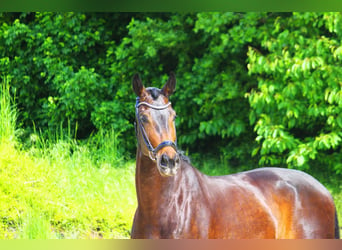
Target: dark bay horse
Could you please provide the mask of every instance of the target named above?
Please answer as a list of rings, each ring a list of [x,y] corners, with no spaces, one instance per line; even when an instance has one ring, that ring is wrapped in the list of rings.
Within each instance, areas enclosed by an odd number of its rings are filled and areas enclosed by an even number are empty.
[[[174,121],[176,114],[169,101],[169,96],[173,93],[176,83],[175,75],[171,73],[167,82],[162,89],[144,87],[138,75],[133,77],[133,88],[137,96],[136,109],[136,131],[138,142],[136,158],[136,187],[138,206],[135,215],[131,234],[131,238],[201,238],[234,239],[268,238],[273,239],[308,238],[339,238],[339,230],[335,206],[332,197],[325,187],[312,177],[300,171],[278,168],[260,168],[255,170],[224,176],[210,177],[203,174],[190,165],[189,161],[178,151],[176,143],[176,134]]]

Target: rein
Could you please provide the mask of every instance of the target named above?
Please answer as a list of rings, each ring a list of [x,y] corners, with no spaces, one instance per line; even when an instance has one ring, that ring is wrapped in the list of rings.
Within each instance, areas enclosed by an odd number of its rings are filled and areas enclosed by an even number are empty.
[[[169,146],[175,149],[176,152],[178,152],[178,148],[177,147],[176,142],[175,142],[168,140],[161,142],[158,146],[154,148],[151,143],[142,124],[141,120],[138,114],[138,108],[143,105],[156,110],[162,110],[168,108],[171,104],[171,102],[166,103],[168,104],[158,106],[145,102],[139,102],[139,97],[136,98],[136,103],[135,107],[136,111],[136,119],[137,123],[135,123],[135,131],[137,139],[138,139],[138,133],[137,129],[139,128],[143,138],[145,144],[149,152],[149,156],[151,160],[156,161],[156,156],[159,150],[160,150],[165,147]]]

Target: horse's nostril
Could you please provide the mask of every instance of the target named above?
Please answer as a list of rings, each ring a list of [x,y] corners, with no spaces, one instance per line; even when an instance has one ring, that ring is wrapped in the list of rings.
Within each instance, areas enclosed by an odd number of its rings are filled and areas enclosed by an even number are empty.
[[[180,163],[180,159],[179,156],[176,156],[175,160],[175,164],[179,164]]]
[[[169,157],[165,154],[163,154],[161,158],[160,163],[162,166],[168,166],[169,161]]]

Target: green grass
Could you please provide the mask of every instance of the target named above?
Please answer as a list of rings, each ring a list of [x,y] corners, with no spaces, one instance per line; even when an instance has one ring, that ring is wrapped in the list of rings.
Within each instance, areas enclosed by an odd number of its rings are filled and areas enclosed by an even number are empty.
[[[100,164],[94,164],[89,156],[89,151],[86,146],[78,146],[74,152],[70,155],[70,143],[60,142],[39,153],[40,149],[33,148],[28,152],[19,151],[5,144],[0,144],[0,201],[0,217],[1,221],[0,238],[46,239],[51,238],[128,238],[136,203],[134,181],[134,163],[131,162],[120,167],[116,167],[106,163]]]
[[[11,96],[10,91],[10,86],[6,80],[1,84],[0,93],[0,141],[2,142],[11,143],[15,143],[16,138],[16,131],[17,113],[15,107],[15,99]]]

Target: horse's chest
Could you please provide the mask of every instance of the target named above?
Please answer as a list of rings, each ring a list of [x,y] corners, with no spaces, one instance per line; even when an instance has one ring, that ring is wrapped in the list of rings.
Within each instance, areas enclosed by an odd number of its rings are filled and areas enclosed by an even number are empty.
[[[160,230],[160,234],[162,238],[207,238],[207,234],[209,225],[209,218],[206,207],[196,199],[189,195],[180,195],[168,200],[166,208],[162,212],[160,216],[161,221]]]

